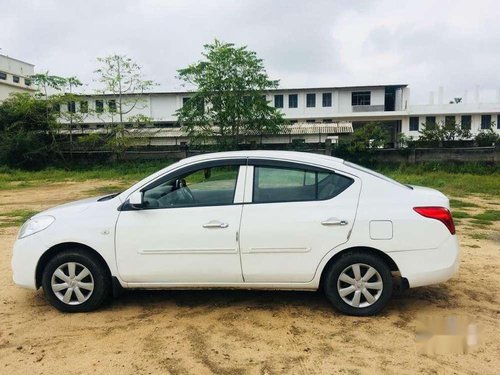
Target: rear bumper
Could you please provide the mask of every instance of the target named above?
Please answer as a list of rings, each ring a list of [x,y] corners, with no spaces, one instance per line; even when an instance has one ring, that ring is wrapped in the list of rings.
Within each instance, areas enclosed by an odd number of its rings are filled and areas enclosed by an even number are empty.
[[[435,249],[394,252],[388,253],[395,262],[400,270],[401,276],[407,279],[410,288],[440,283],[448,280],[458,271],[459,265],[459,249],[458,238],[454,234],[439,247]]]

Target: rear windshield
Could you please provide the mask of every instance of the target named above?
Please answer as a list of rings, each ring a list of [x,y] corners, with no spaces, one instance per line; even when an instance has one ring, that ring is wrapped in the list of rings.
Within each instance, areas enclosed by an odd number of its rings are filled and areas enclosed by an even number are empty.
[[[404,188],[411,189],[412,189],[412,187],[407,185],[402,184],[384,175],[369,169],[347,161],[343,161],[345,165],[369,174],[376,177],[381,179],[387,182],[389,182]]]

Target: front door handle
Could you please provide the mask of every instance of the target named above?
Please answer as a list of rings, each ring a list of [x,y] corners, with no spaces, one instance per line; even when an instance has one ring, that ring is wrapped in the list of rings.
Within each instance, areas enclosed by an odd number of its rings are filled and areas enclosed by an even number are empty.
[[[342,220],[335,218],[329,218],[329,219],[322,221],[321,224],[327,226],[344,226],[348,224],[348,221],[346,220]]]
[[[212,220],[202,226],[205,228],[226,228],[230,225],[227,223],[221,222],[216,220]]]

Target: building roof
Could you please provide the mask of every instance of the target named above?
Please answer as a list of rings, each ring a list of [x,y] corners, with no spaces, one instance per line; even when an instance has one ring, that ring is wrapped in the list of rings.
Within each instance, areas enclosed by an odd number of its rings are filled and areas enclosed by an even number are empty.
[[[407,87],[409,84],[387,84],[383,85],[369,85],[347,86],[333,86],[311,87],[298,87],[288,88],[284,87],[280,88],[264,90],[266,92],[294,91],[319,91],[338,90],[359,89],[380,88],[391,87],[398,88]],[[188,91],[148,91],[143,93],[142,95],[187,95],[197,91],[193,89],[194,90]],[[102,94],[104,93],[84,94],[82,92],[81,96],[89,96],[96,97],[100,96],[105,97],[105,96],[116,95],[110,93]],[[138,95],[141,93],[132,93],[130,94],[123,94],[126,95]]]
[[[0,57],[2,57],[19,62],[25,64],[29,65],[34,67],[35,65],[22,60],[11,57],[6,55],[0,54]]]

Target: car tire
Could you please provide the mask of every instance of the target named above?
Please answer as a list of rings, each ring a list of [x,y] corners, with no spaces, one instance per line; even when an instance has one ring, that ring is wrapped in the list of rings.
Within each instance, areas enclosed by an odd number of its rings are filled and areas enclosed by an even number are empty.
[[[110,295],[111,291],[111,282],[109,272],[101,259],[85,250],[72,249],[59,253],[49,260],[44,269],[42,276],[42,286],[46,297],[52,306],[63,312],[86,312],[94,310],[101,306]]]
[[[324,291],[327,297],[336,309],[344,314],[356,316],[369,316],[377,314],[386,306],[392,294],[393,286],[393,282],[390,269],[384,261],[375,255],[367,253],[356,253],[347,253],[334,261],[326,271],[323,281]]]

